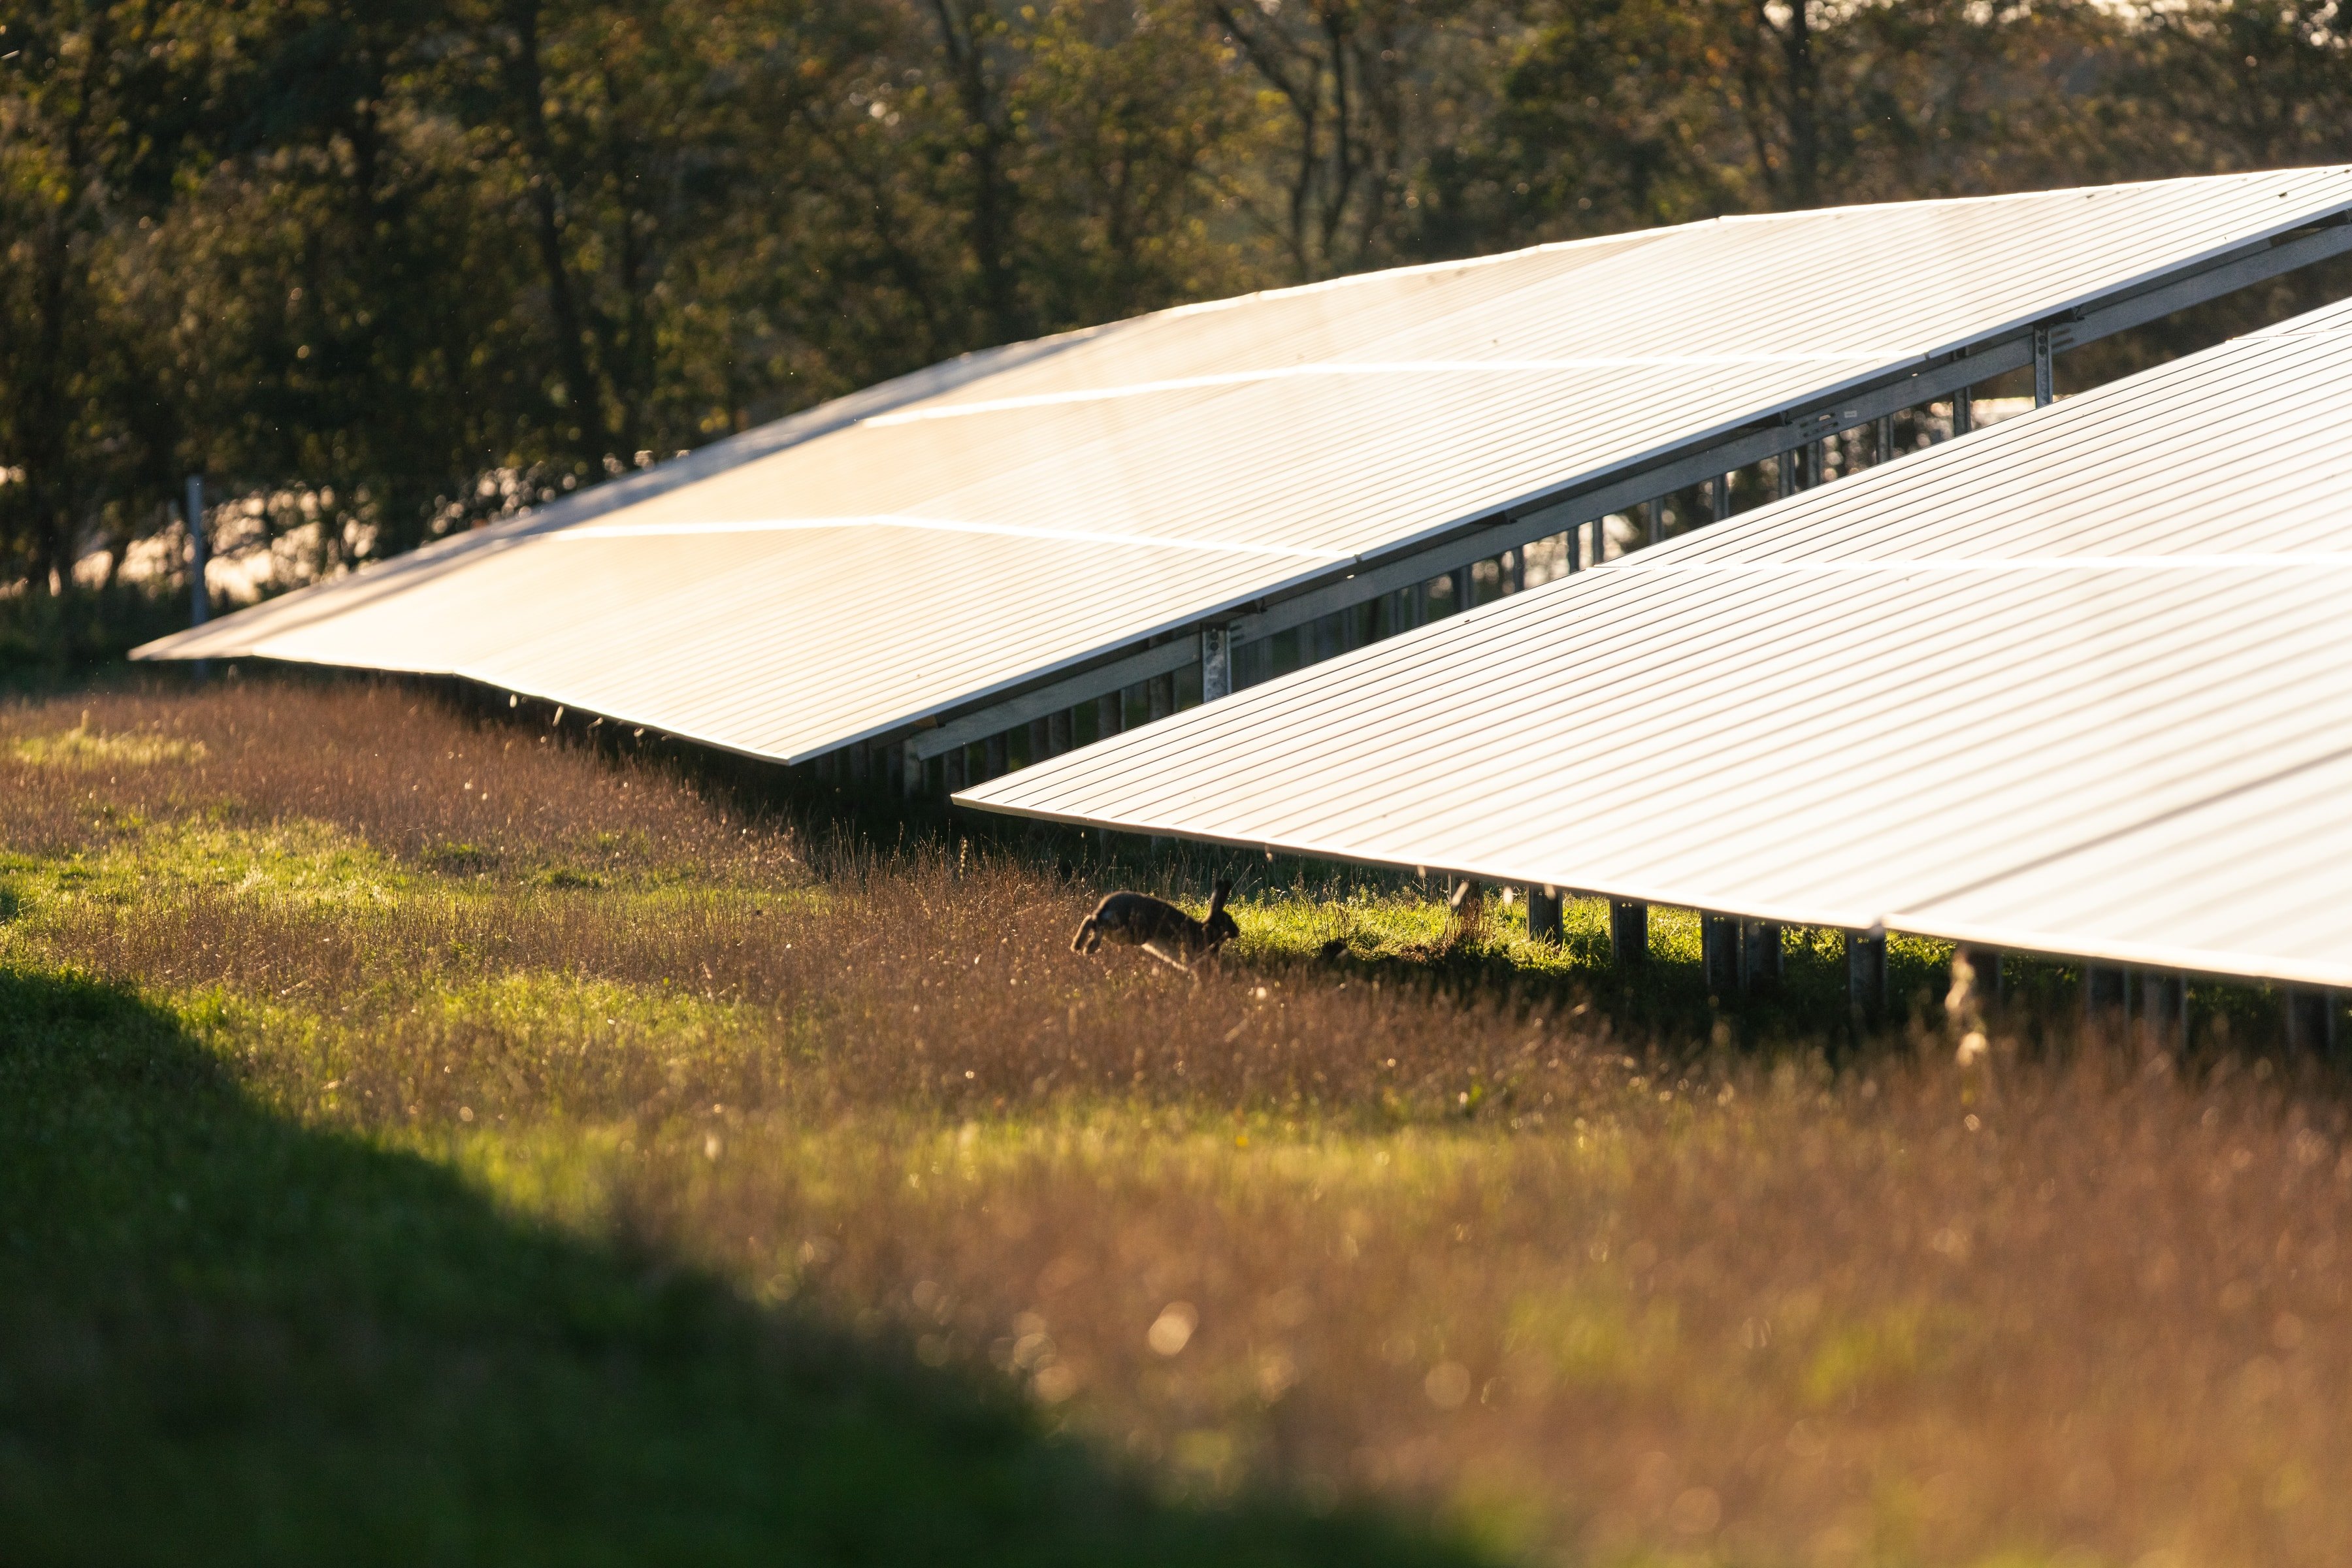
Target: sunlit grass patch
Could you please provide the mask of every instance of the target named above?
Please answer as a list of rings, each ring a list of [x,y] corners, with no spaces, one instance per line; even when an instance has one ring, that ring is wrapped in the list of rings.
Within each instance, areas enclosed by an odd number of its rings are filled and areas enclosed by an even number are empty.
[[[103,731],[89,728],[86,714],[82,722],[68,730],[18,737],[10,743],[9,754],[18,762],[37,766],[96,768],[104,767],[145,767],[163,763],[196,762],[206,755],[203,742],[152,731]]]

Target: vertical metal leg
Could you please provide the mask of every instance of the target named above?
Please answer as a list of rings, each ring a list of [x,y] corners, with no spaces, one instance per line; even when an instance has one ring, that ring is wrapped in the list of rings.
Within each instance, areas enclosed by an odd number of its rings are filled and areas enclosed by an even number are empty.
[[[1001,776],[1008,771],[1008,752],[1006,734],[1000,732],[989,736],[985,742],[984,753],[985,779],[992,779]]]
[[[2054,373],[2051,331],[2046,326],[2034,329],[2032,340],[2034,400],[2036,407],[2046,406],[2054,401]]]
[[[1206,703],[1230,695],[1232,689],[1232,647],[1230,628],[1222,626],[1203,626],[1200,633],[1200,649],[1202,700]]]
[[[1975,974],[1975,991],[1984,1004],[1997,1004],[2006,1000],[2001,949],[1969,944],[1962,948]]]
[[[1970,387],[1960,387],[1953,395],[1953,434],[1956,437],[1969,433],[1972,427],[1972,396]]]
[[[1884,1020],[1885,1011],[1887,941],[1883,932],[1877,935],[1850,931],[1843,933],[1850,1013],[1861,1024],[1874,1026]]]
[[[1704,979],[1710,994],[1719,1002],[1735,998],[1744,990],[1743,957],[1739,921],[1732,916],[1702,913],[1702,967]]]
[[[1556,944],[1562,936],[1561,899],[1555,888],[1530,886],[1528,889],[1527,919],[1529,939]]]
[[[1059,755],[1071,750],[1075,744],[1075,729],[1074,715],[1071,710],[1059,710],[1048,716],[1046,722],[1046,755]]]
[[[1508,552],[1509,566],[1507,579],[1509,591],[1513,593],[1523,592],[1526,587],[1526,567],[1527,547],[1521,544]]]
[[[1785,499],[1793,493],[1797,488],[1795,471],[1798,458],[1794,448],[1781,451],[1774,459],[1776,474],[1776,499]]]
[[[1466,565],[1454,570],[1451,575],[1454,614],[1460,614],[1475,606],[1475,575],[1473,567]]]
[[[1610,931],[1612,962],[1622,968],[1647,963],[1650,952],[1649,931],[1649,904],[1637,900],[1612,900],[1610,905]]]
[[[1883,463],[1894,457],[1895,422],[1893,415],[1885,415],[1876,420],[1874,463]]]
[[[1097,721],[1098,736],[1105,738],[1119,733],[1123,727],[1123,703],[1120,694],[1115,692],[1097,698]]]
[[[1413,585],[1410,592],[1410,625],[1414,627],[1424,626],[1428,620],[1428,603],[1427,584],[1422,583]]]
[[[2086,1020],[2126,1013],[2128,1002],[2126,972],[2119,966],[2087,963],[2084,968],[2083,991]]]
[[[1040,718],[1030,721],[1027,727],[1028,762],[1033,765],[1053,755],[1051,727],[1048,719]]]
[[[1710,482],[1710,521],[1718,522],[1726,520],[1730,514],[1730,475],[1719,473]]]
[[[1591,519],[1592,545],[1590,563],[1597,567],[1606,561],[1606,517]]]
[[[2297,986],[2284,988],[2283,996],[2289,1048],[2310,1053],[2334,1055],[2338,1047],[2337,1016],[2342,998],[2337,991],[2324,988]]]
[[[961,792],[966,785],[968,747],[959,746],[942,755],[943,787],[950,795]]]
[[[1740,922],[1746,986],[1750,994],[1767,994],[1778,988],[1781,976],[1782,927],[1777,922],[1749,921]]]
[[[1583,525],[1580,523],[1568,531],[1565,536],[1565,561],[1567,572],[1572,574],[1580,571],[1581,567]]]
[[[1662,542],[1664,535],[1664,498],[1655,498],[1645,503],[1648,542],[1654,544]]]

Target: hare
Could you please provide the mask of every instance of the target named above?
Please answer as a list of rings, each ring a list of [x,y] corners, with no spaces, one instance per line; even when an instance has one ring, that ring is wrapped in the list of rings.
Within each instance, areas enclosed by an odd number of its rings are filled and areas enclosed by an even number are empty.
[[[1183,956],[1214,952],[1224,942],[1238,936],[1238,927],[1224,907],[1233,889],[1229,879],[1217,879],[1206,919],[1195,920],[1165,900],[1130,890],[1109,893],[1080,925],[1071,943],[1073,952],[1090,954],[1099,947],[1106,935],[1145,949],[1150,955],[1184,969]]]

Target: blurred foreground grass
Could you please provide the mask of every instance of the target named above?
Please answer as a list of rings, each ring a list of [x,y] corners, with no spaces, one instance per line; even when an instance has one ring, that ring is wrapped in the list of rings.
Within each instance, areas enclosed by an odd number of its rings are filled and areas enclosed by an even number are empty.
[[[10,1561],[1443,1561],[1479,1555],[1612,1563],[2324,1563],[2352,1552],[2345,1238],[2352,1195],[2339,1087],[2324,1069],[2266,1051],[2259,995],[2202,996],[2209,1049],[2187,1062],[2016,1014],[1992,1074],[1961,1079],[1935,1030],[1937,951],[1900,949],[1895,988],[1917,1016],[1880,1040],[1848,1037],[1832,935],[1792,932],[1781,999],[1729,1010],[1697,984],[1695,921],[1662,912],[1646,976],[1609,970],[1598,907],[1573,906],[1564,944],[1528,944],[1513,910],[1465,943],[1410,887],[1257,888],[1235,952],[1196,980],[1120,952],[1078,960],[1066,941],[1097,887],[950,840],[882,854],[819,847],[662,773],[513,726],[479,727],[390,688],[253,685],[184,696],[80,696],[0,710],[0,1547]]]

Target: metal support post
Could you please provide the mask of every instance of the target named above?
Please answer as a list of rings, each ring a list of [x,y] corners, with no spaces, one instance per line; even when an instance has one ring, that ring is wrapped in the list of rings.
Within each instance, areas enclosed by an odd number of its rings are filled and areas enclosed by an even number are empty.
[[[2002,960],[2002,950],[1987,946],[1965,944],[1958,950],[1965,954],[1976,976],[1975,987],[1978,996],[1986,1004],[2000,1004],[2006,1000],[2006,993]]]
[[[1746,989],[1752,994],[1766,994],[1777,989],[1781,977],[1782,927],[1775,922],[1754,921],[1740,921]]]
[[[1565,562],[1567,573],[1572,574],[1581,570],[1583,524],[1579,523],[1567,531],[1565,534]]]
[[[1146,682],[1146,703],[1147,721],[1156,721],[1169,716],[1174,709],[1173,676],[1155,678]]]
[[[1424,582],[1414,584],[1409,591],[1409,623],[1411,627],[1417,628],[1428,623],[1428,599],[1427,585]]]
[[[1526,590],[1526,579],[1527,546],[1523,544],[1513,548],[1507,552],[1509,563],[1507,580],[1509,591],[1515,594]]]
[[[185,481],[185,520],[189,535],[191,576],[190,582],[192,626],[205,625],[209,615],[209,596],[207,577],[208,546],[204,480],[201,475],[189,475]],[[191,679],[199,685],[209,678],[209,661],[199,659],[191,665]]]
[[[1654,544],[1660,542],[1664,537],[1664,497],[1653,499],[1645,503],[1648,542]]]
[[[1740,939],[1740,921],[1732,916],[1702,913],[1702,975],[1713,1000],[1721,1001],[1738,996],[1744,989],[1743,943]]]
[[[1060,710],[1049,715],[1046,721],[1046,755],[1059,755],[1071,750],[1075,744],[1075,725],[1073,710]]]
[[[1527,890],[1527,922],[1529,940],[1552,943],[1559,942],[1562,935],[1562,900],[1555,888],[1530,886]]]
[[[1875,422],[1875,442],[1874,457],[1874,463],[1885,463],[1894,456],[1895,423],[1893,414],[1880,416]]]
[[[959,746],[943,754],[941,759],[943,765],[943,788],[950,796],[960,792],[966,786],[967,755],[968,748]]]
[[[2046,406],[2054,401],[2054,377],[2051,331],[2047,326],[2034,328],[2032,337],[2033,372],[2033,396],[2036,407]]]
[[[1710,521],[1720,522],[1730,516],[1730,476],[1727,473],[1716,475],[1710,481]]]
[[[1213,701],[1230,695],[1232,690],[1232,649],[1229,628],[1222,626],[1203,626],[1200,634],[1202,701]]]
[[[209,616],[209,597],[206,577],[208,555],[204,478],[200,475],[189,475],[185,482],[185,520],[189,536],[190,551],[192,625],[205,625]]]
[[[1955,390],[1952,402],[1953,411],[1953,436],[1957,437],[1969,433],[1972,427],[1972,402],[1971,388],[1963,386]]]
[[[1473,566],[1466,564],[1454,570],[1450,574],[1453,591],[1454,613],[1458,615],[1473,607],[1475,604],[1475,575]]]
[[[1598,567],[1606,561],[1606,517],[1602,516],[1591,519],[1592,543],[1591,564]]]
[[[984,780],[1003,776],[1009,769],[1007,739],[1003,731],[988,736],[984,748]]]
[[[2338,994],[2331,989],[2294,986],[2284,990],[2286,1037],[2289,1048],[2309,1053],[2324,1052],[2332,1057],[2337,1048],[2337,1030]]]
[[[1775,467],[1776,487],[1776,499],[1785,499],[1795,492],[1797,486],[1795,481],[1796,452],[1792,449],[1782,451],[1772,459]]]
[[[2120,966],[2085,963],[2084,969],[2083,991],[2086,1020],[2104,1015],[2124,1014],[2128,1010],[2127,972]]]
[[[1826,481],[1826,444],[1820,439],[1808,444],[1805,450],[1803,482],[1806,489],[1817,488]]]
[[[1885,1013],[1887,942],[1885,935],[1849,931],[1844,933],[1844,950],[1850,1013],[1858,1023],[1873,1026],[1883,1021]]]
[[[1097,700],[1098,737],[1108,738],[1122,731],[1124,720],[1122,693],[1113,692],[1099,697]]]
[[[1646,963],[1650,952],[1649,931],[1649,904],[1639,900],[1612,900],[1610,903],[1610,932],[1612,962],[1622,969]]]

